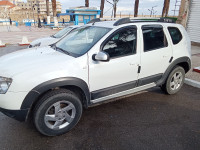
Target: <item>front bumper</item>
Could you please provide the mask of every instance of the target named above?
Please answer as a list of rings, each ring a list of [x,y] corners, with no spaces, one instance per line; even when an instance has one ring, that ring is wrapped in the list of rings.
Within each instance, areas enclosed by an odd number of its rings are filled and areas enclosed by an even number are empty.
[[[19,121],[26,121],[27,116],[29,109],[14,110],[7,110],[9,109],[0,108],[0,112],[1,112],[9,117],[13,118]]]

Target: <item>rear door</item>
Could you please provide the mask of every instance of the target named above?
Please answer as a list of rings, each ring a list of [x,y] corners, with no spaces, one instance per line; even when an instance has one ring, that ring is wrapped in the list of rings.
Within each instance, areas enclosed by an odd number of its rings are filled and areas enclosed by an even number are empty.
[[[161,25],[157,24],[153,24],[155,25],[145,25],[141,26],[143,42],[143,50],[141,53],[141,71],[139,75],[139,86],[140,86],[154,82],[158,81],[162,76],[162,75],[165,71],[169,65],[173,54],[172,53],[172,49],[168,39],[169,37],[167,30]]]

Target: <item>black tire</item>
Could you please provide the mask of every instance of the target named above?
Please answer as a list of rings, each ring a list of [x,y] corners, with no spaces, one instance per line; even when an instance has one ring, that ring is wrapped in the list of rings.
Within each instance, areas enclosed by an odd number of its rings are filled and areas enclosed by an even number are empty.
[[[184,83],[185,77],[185,71],[182,67],[178,66],[174,67],[174,68],[169,75],[166,81],[161,87],[161,88],[165,93],[170,95],[175,94],[180,91],[180,90],[182,87]],[[174,77],[175,73],[181,73],[182,75],[182,80],[177,89],[175,89],[177,88],[173,89],[173,85],[171,88],[170,84],[173,80],[173,75]]]
[[[56,90],[49,92],[42,97],[39,101],[39,102],[36,106],[34,112],[34,123],[38,131],[42,134],[48,136],[54,136],[61,135],[68,132],[69,131],[77,124],[81,117],[82,113],[82,104],[79,98],[72,92],[68,90],[64,89],[58,89],[60,90]],[[56,107],[52,110],[54,106],[51,105],[54,105],[56,102],[56,105],[60,104],[59,105],[60,110],[64,108],[61,108],[61,105],[65,104],[65,101],[67,105],[69,102],[69,105],[65,106],[65,108],[73,106],[73,111],[75,114],[73,118],[71,116],[70,123],[65,127],[62,128],[56,127],[60,129],[53,129],[47,126],[52,124],[52,127],[54,124],[55,126],[54,121],[46,121],[46,115],[50,115],[52,114],[47,114],[47,112],[54,111],[55,114],[52,115],[56,116],[57,116],[56,119],[58,119],[58,113],[55,115],[56,113]],[[59,112],[59,116],[65,118],[59,110],[58,112]],[[67,114],[70,113],[66,111],[71,111],[71,113],[72,115],[72,110],[66,110],[65,109],[65,113],[67,112]],[[67,123],[69,122],[64,119],[64,122]]]

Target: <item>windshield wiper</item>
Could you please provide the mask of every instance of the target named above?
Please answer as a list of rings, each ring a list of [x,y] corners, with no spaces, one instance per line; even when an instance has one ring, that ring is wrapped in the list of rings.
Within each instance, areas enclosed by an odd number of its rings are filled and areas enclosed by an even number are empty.
[[[56,50],[59,50],[64,53],[69,55],[71,54],[67,51],[61,48],[55,46]]]

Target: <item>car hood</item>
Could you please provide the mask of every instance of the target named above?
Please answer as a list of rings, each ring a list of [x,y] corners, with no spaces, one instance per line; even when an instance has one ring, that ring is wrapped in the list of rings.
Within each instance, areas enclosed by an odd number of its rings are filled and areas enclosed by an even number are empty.
[[[35,70],[39,70],[43,71],[46,69],[51,70],[58,69],[63,66],[62,64],[67,63],[67,65],[69,60],[70,62],[75,59],[74,57],[67,55],[61,52],[59,52],[55,50],[48,46],[45,47],[39,48],[37,48],[27,49],[5,55],[1,57],[0,58],[0,76],[12,78],[14,76],[21,73],[34,71]]]
[[[59,39],[60,41],[60,38],[46,37],[44,38],[40,38],[31,42],[30,45],[34,46],[35,45],[39,43],[41,43],[40,46],[48,46],[48,45],[56,43]]]

